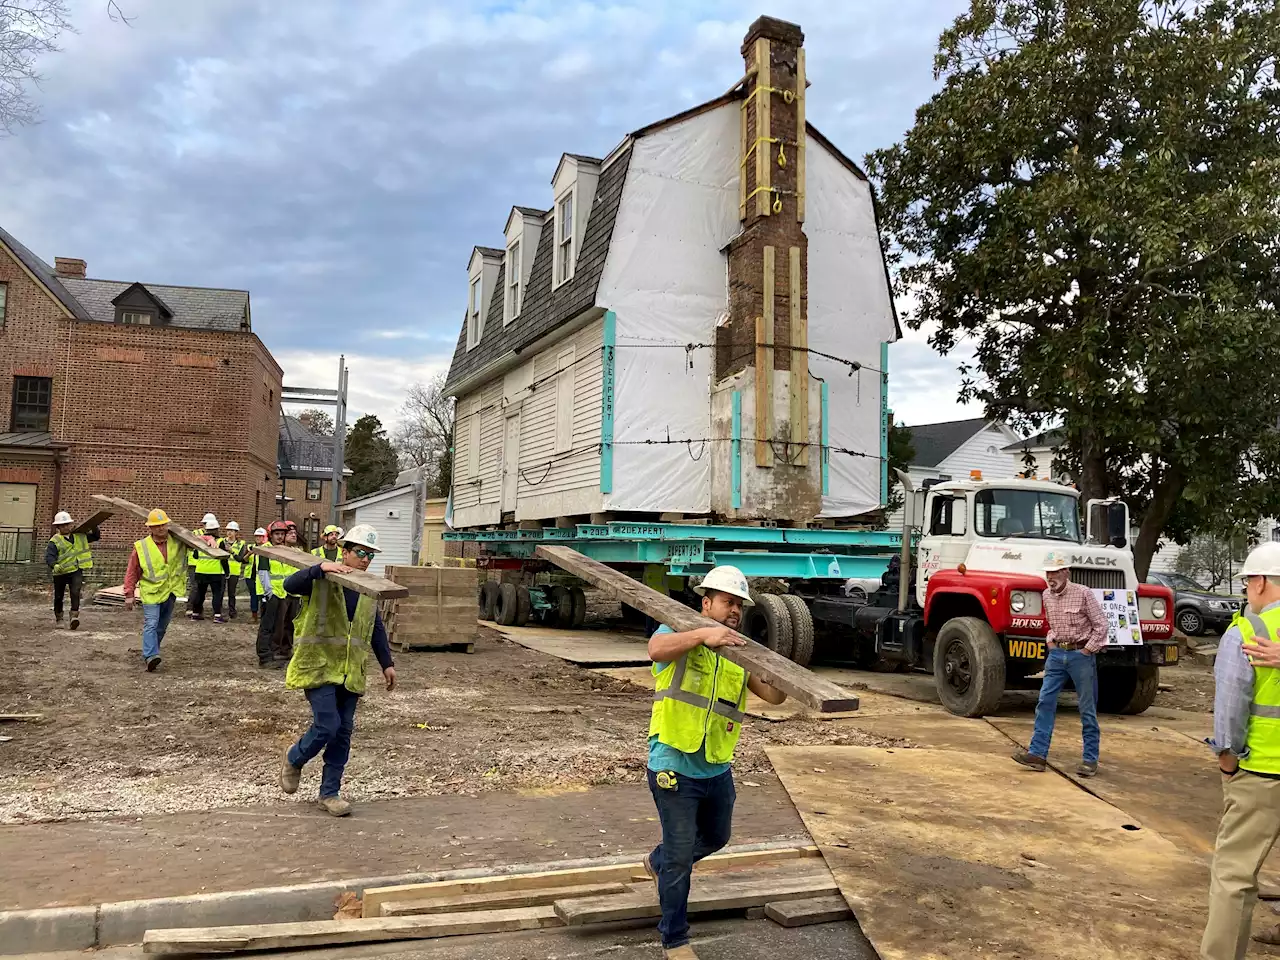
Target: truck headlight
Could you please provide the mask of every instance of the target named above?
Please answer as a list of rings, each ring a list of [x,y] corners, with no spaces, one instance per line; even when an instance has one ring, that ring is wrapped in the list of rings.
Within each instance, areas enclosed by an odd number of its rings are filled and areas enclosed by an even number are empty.
[[[1016,614],[1021,613],[1025,610],[1027,603],[1025,594],[1019,591],[1011,592],[1010,599],[1010,608],[1012,612]]]
[[[1167,613],[1167,606],[1164,598],[1157,598],[1153,601],[1151,609],[1154,619],[1163,620]]]

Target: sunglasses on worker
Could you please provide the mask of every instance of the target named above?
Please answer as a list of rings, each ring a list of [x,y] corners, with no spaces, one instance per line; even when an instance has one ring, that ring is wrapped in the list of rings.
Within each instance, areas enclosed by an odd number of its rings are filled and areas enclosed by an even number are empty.
[[[362,559],[373,559],[377,552],[357,547],[348,547],[347,551]]]

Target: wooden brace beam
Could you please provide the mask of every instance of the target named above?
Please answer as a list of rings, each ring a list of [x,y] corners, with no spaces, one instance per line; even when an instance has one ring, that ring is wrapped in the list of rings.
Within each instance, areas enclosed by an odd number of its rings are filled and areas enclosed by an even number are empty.
[[[389,580],[366,572],[354,571],[347,573],[326,573],[325,577],[335,583],[378,600],[384,600],[409,597],[409,588]],[[287,564],[300,570],[325,562],[323,558],[289,547],[264,544],[250,547],[252,553]]]
[[[168,525],[169,533],[190,549],[197,550],[212,559],[227,559],[231,555],[226,551],[208,544],[185,528],[170,520]],[[131,513],[145,522],[149,515],[148,510],[124,499],[96,494],[91,498],[113,508],[113,512]]]

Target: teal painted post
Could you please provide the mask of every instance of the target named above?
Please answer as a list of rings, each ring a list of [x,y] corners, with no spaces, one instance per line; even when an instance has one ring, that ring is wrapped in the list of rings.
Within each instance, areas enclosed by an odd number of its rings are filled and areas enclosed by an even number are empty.
[[[888,502],[889,490],[888,438],[890,413],[887,405],[889,347],[888,343],[881,343],[880,348],[881,386],[881,426],[880,449],[881,464],[880,497],[882,505]]]
[[[829,495],[829,462],[830,458],[829,441],[830,436],[829,427],[829,389],[827,381],[822,381],[820,385],[820,436],[821,492],[823,496]]]
[[[614,409],[616,369],[616,314],[612,311],[606,311],[603,322],[602,377],[602,405],[600,489],[603,495],[612,493],[613,469]]]
[[[732,396],[732,428],[731,441],[732,497],[731,504],[733,508],[737,509],[741,507],[741,438],[742,434],[741,397],[741,391],[733,391]]]

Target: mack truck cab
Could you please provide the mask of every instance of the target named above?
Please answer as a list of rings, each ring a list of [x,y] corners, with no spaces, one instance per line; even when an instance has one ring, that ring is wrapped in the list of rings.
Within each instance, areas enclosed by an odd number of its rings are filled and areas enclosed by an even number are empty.
[[[919,495],[908,486],[903,561],[854,619],[854,626],[879,662],[932,670],[941,702],[954,714],[976,718],[995,711],[1006,688],[1035,689],[1045,661],[1048,626],[1043,605],[1046,561],[1067,562],[1073,581],[1095,590],[1110,624],[1110,644],[1098,656],[1098,707],[1105,712],[1135,714],[1145,711],[1157,695],[1159,665],[1177,663],[1178,650],[1173,634],[1173,596],[1167,587],[1138,583],[1128,542],[1128,511],[1121,501],[1090,501],[1084,523],[1078,490],[1049,481],[1033,479],[983,480],[977,474],[972,480],[935,483]],[[911,514],[923,505],[914,571],[909,552]]]

